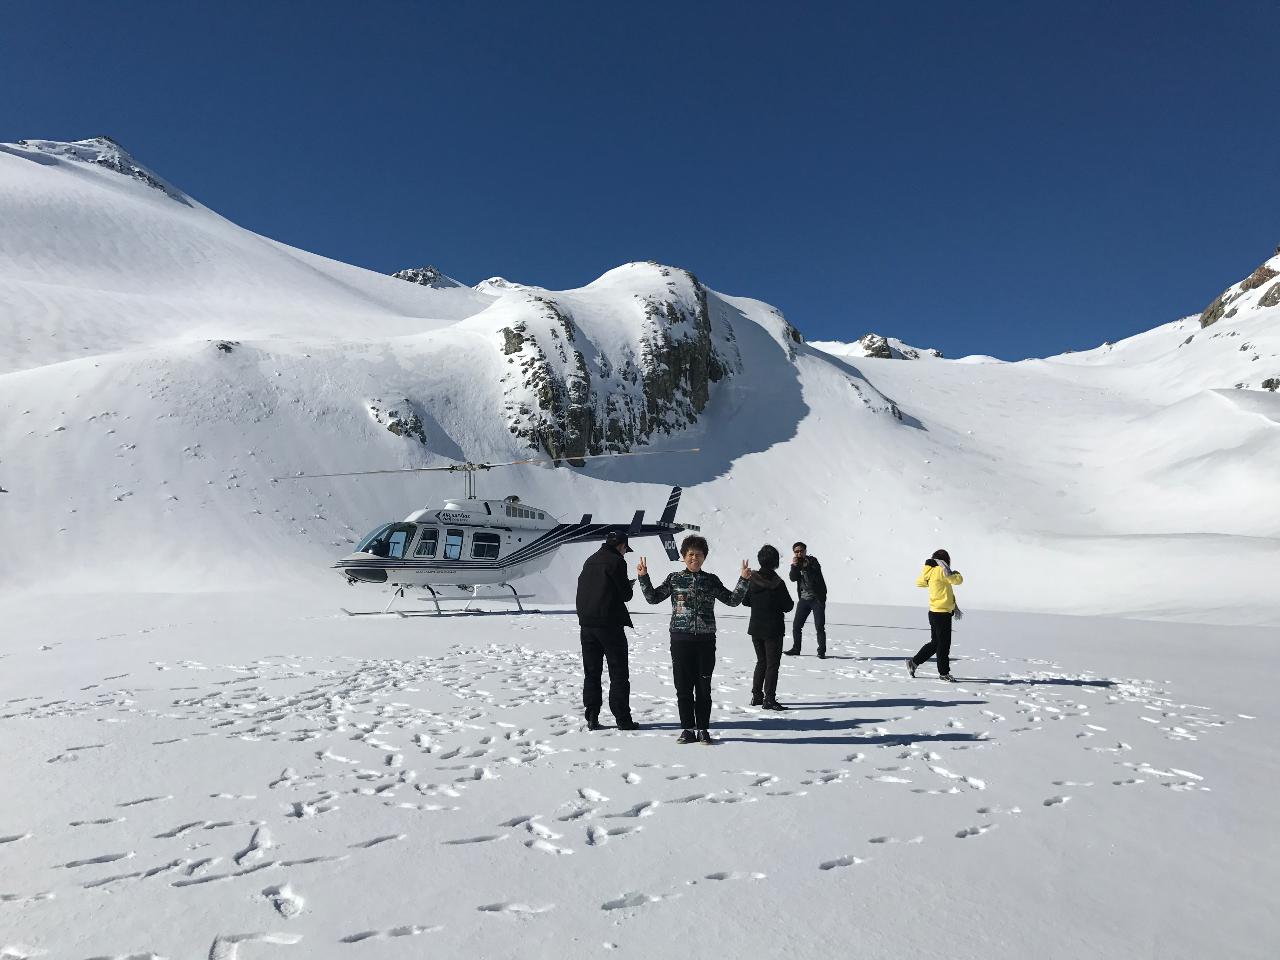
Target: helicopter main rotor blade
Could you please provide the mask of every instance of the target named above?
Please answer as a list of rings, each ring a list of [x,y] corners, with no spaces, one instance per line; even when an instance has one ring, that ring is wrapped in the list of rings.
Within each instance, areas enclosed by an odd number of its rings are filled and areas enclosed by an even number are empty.
[[[321,478],[348,477],[367,475],[427,472],[437,471],[450,472],[456,472],[462,467],[452,466],[434,467],[403,468],[363,471],[323,474],[300,474],[289,476],[271,478],[275,480],[287,480]]]
[[[291,476],[271,478],[275,480],[285,480],[348,477],[368,475],[381,475],[426,472],[471,472],[504,466],[546,463],[557,463],[565,459],[586,460],[649,455],[695,453],[700,452],[700,447],[687,449],[656,451],[634,451],[577,457],[567,455],[560,458],[535,458],[495,463],[467,463],[435,467],[401,468],[322,474],[300,474]]]
[[[633,451],[595,455],[575,456],[567,454],[558,458],[535,458],[488,464],[476,465],[486,469],[493,467],[543,463],[558,463],[563,460],[580,460],[609,459],[621,457],[672,454],[695,453],[700,452],[700,448],[688,448],[677,450],[661,450]]]

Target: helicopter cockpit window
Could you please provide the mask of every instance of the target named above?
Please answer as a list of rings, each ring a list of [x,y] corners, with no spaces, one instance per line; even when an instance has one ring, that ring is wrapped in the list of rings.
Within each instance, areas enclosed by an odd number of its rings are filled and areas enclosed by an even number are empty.
[[[377,540],[378,542],[390,528],[391,524],[384,524],[373,531],[364,538],[356,548],[356,552],[365,552],[372,553],[375,552],[369,548],[374,545]]]
[[[439,535],[438,529],[432,527],[423,529],[422,534],[414,551],[414,557],[421,558],[434,558],[437,550]]]
[[[409,541],[416,527],[412,524],[387,524],[379,528],[365,538],[358,547],[357,551],[371,554],[378,557],[396,559],[402,559]]]
[[[472,558],[479,559],[497,559],[500,551],[500,535],[482,532],[475,532],[472,539]]]
[[[444,559],[451,560],[457,560],[461,557],[463,541],[465,535],[463,530],[455,529],[448,529],[446,533],[444,552]]]

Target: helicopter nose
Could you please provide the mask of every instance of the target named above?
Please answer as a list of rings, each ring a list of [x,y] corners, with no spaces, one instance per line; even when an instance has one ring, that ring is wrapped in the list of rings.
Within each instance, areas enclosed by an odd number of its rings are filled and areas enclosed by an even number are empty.
[[[366,567],[358,561],[371,559],[368,555],[358,554],[352,554],[333,564],[333,568],[339,571],[345,578],[356,581],[372,583],[386,583],[388,578],[386,570]]]

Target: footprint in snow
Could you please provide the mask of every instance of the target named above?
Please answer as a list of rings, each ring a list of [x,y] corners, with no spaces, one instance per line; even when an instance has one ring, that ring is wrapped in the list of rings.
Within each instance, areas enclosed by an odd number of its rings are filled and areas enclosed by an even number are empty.
[[[1067,803],[1072,798],[1069,796],[1056,796],[1044,800],[1042,804],[1046,807],[1050,807]]]
[[[640,907],[652,903],[660,902],[676,895],[652,895],[639,892],[623,893],[620,897],[605,902],[601,905],[601,909],[607,911]]]
[[[413,925],[407,925],[388,929],[368,931],[352,934],[342,938],[340,942],[345,943],[355,943],[367,940],[380,940],[425,934],[441,931],[442,927],[438,925],[429,927]]]
[[[831,860],[822,862],[818,865],[820,870],[827,871],[834,869],[852,866],[867,862],[864,858],[860,858],[851,855],[847,855]]]
[[[970,826],[959,831],[955,834],[956,838],[962,839],[979,836],[994,828],[994,824],[985,824],[987,825]]]
[[[290,919],[300,914],[303,910],[305,903],[304,898],[295,893],[288,884],[265,888],[261,894],[269,901],[278,914],[286,919]]]

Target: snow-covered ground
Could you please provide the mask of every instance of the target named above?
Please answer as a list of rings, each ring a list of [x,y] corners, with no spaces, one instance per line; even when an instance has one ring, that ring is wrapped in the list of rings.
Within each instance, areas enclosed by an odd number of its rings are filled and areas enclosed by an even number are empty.
[[[690,277],[656,264],[627,264],[574,291],[490,279],[473,288],[421,286],[324,259],[243,231],[105,142],[0,145],[0,543],[0,957],[193,958],[444,954],[483,957],[703,954],[1006,957],[1270,957],[1280,930],[1261,900],[1278,882],[1272,796],[1280,775],[1270,695],[1280,558],[1280,395],[1262,386],[1280,373],[1280,313],[1270,284],[1234,286],[1213,326],[1188,318],[1092,351],[1009,364],[982,357],[877,359],[855,344],[803,344],[768,303],[704,290],[714,347],[736,368],[714,384],[694,425],[655,435],[648,451],[701,447],[700,452],[481,475],[482,495],[516,494],[560,517],[627,520],[640,507],[656,515],[674,482],[687,488],[679,517],[702,525],[713,546],[708,568],[727,574],[765,542],[808,541],[832,585],[832,660],[787,660],[780,688],[790,713],[767,715],[745,706],[750,654],[741,619],[722,620],[715,748],[676,746],[663,617],[641,604],[632,659],[639,734],[582,729],[575,624],[566,603],[587,547],[565,548],[545,573],[522,582],[545,612],[523,616],[346,618],[339,607],[378,609],[385,599],[372,588],[347,587],[326,567],[369,528],[462,492],[451,477],[276,481],[288,475],[529,457],[505,411],[536,399],[535,385],[515,382],[503,330],[570,319],[594,380],[638,400],[623,371],[637,355],[650,301],[697,303]],[[919,562],[944,545],[964,573],[956,687],[907,677],[901,661],[923,641]],[[420,417],[424,440],[388,432],[385,415],[398,406]],[[572,377],[567,349],[547,367]]]
[[[779,689],[791,711],[773,715],[747,706],[752,655],[742,619],[722,617],[713,724],[721,744],[678,746],[662,613],[639,617],[631,654],[638,733],[587,732],[580,718],[576,622],[564,612],[481,618],[345,618],[321,597],[153,595],[2,603],[0,722],[7,788],[0,795],[0,956],[225,958],[390,956],[563,957],[684,955],[821,957],[847,953],[908,958],[1272,957],[1280,922],[1263,904],[1278,880],[1274,799],[1280,756],[1274,737],[1270,630],[974,612],[956,628],[956,686],[939,683],[928,665],[910,680],[902,661],[925,637],[920,611],[841,605],[831,608],[831,658],[786,658]]]

